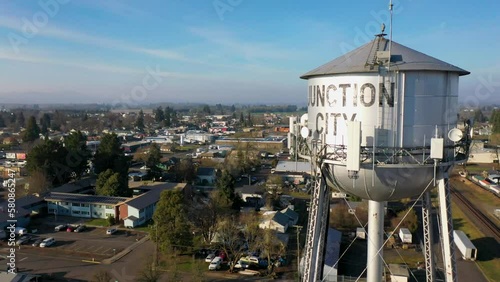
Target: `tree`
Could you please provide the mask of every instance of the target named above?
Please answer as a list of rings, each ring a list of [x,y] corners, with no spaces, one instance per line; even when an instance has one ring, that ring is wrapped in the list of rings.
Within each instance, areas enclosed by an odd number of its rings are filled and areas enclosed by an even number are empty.
[[[100,173],[96,181],[96,195],[113,196],[120,196],[120,186],[121,186],[119,173],[115,173],[110,169]]]
[[[414,232],[417,230],[419,222],[418,219],[416,212],[412,209],[406,209],[406,210],[399,212],[396,217],[391,220],[392,225],[395,229],[401,221],[400,228],[408,228],[410,232]],[[404,216],[408,213],[406,217]]]
[[[68,152],[61,142],[50,140],[45,140],[44,142],[35,146],[29,153],[27,157],[27,163],[26,167],[30,175],[36,171],[41,171],[53,185],[51,186],[58,186],[68,182],[71,177],[72,171],[66,161],[68,154]]]
[[[500,110],[496,109],[495,109],[492,114],[490,121],[492,125],[492,129],[493,133],[500,133]]]
[[[91,154],[89,150],[86,145],[86,137],[79,131],[77,132],[72,132],[65,138],[64,143],[68,151],[67,163],[71,168],[74,173],[75,179],[80,179],[88,168],[88,162],[90,158]]]
[[[164,121],[165,119],[164,111],[163,110],[161,106],[159,106],[155,111],[155,121],[159,123]]]
[[[40,123],[41,131],[42,134],[47,134],[51,124],[51,119],[49,114],[45,113],[44,113],[40,119]]]
[[[117,135],[113,133],[114,134],[106,134],[102,137],[101,142],[97,150],[93,161],[95,173],[98,174],[109,169],[110,169],[114,172],[119,174],[119,179],[120,183],[119,190],[119,196],[127,196],[131,194],[128,188],[128,171],[129,167],[128,160],[120,146],[120,144]]]
[[[30,173],[30,175],[28,179],[28,187],[25,194],[29,195],[37,193],[38,194],[42,194],[48,191],[52,184],[51,183],[47,178],[44,171],[40,170],[35,170]]]
[[[17,116],[17,122],[19,127],[24,128],[25,126],[25,118],[23,113],[21,110]],[[35,123],[36,125],[36,122]]]
[[[145,127],[144,122],[144,114],[142,109],[141,109],[136,120],[135,127],[141,131],[143,131]]]
[[[227,205],[226,201],[221,195],[220,191],[216,190],[211,193],[207,201],[202,201],[196,204],[190,205],[188,211],[188,217],[194,231],[202,236],[204,243],[210,244],[216,233],[218,224],[222,218],[230,213],[229,211],[231,206]]]
[[[164,126],[169,127],[171,126],[171,119],[172,111],[170,107],[166,107],[164,111]]]
[[[195,167],[193,163],[192,159],[183,159],[175,166],[175,170],[177,181],[181,182],[190,183],[194,180],[196,174],[195,173]]]
[[[155,263],[151,258],[151,257],[146,258],[146,262],[143,267],[140,271],[138,275],[137,281],[140,282],[155,282],[160,280],[161,276],[162,276],[160,271],[155,267]]]
[[[277,236],[276,231],[271,229],[264,229],[263,232],[262,240],[260,240],[261,243],[262,255],[266,256],[268,261],[267,272],[268,275],[274,275],[274,265],[271,261],[271,256],[281,256],[285,254],[285,247],[282,241],[279,240]]]
[[[38,139],[39,138],[40,130],[36,122],[36,120],[34,116],[30,116],[30,117],[27,124],[26,129],[23,134],[23,142],[32,142]]]
[[[234,266],[242,256],[245,251],[245,240],[244,235],[241,230],[237,219],[233,216],[232,218],[228,218],[224,221],[219,224],[217,231],[216,240],[217,244],[224,253],[228,255],[228,260],[230,269],[229,272],[234,272]]]
[[[147,167],[150,168],[149,173],[151,177],[155,178],[159,178],[161,175],[161,170],[158,166],[161,162],[162,157],[159,145],[155,143],[153,143],[149,148],[148,150],[147,157],[145,162]]]
[[[482,109],[478,109],[474,111],[474,121],[479,122],[481,123],[486,121],[486,117],[484,116],[482,111],[480,110]]]
[[[115,224],[115,219],[111,214],[109,215],[108,215],[106,219],[108,226],[111,226]]]
[[[6,127],[6,124],[4,119],[2,115],[0,115],[0,128]]]
[[[348,208],[347,205],[341,204],[337,204],[332,210],[330,214],[330,226],[337,229],[351,229],[359,226],[359,225],[356,221],[353,215],[348,212]]]
[[[165,252],[173,249],[184,250],[192,246],[193,242],[189,224],[187,219],[183,193],[182,191],[176,191],[166,190],[161,192],[160,197],[153,215],[153,219],[155,223],[155,232],[158,232],[152,238],[158,245],[159,248]]]
[[[250,111],[247,116],[247,120],[246,121],[247,125],[245,125],[250,127],[253,126],[253,121]]]
[[[94,274],[94,275],[92,279],[92,282],[109,282],[109,281],[114,278],[105,270],[101,270]]]
[[[211,114],[211,110],[209,105],[204,105],[203,108],[202,112],[209,115]]]
[[[220,192],[222,199],[224,199],[227,205],[236,210],[239,210],[241,205],[241,199],[236,195],[235,190],[235,180],[233,176],[227,170],[223,170],[221,176],[217,178],[215,185],[216,189]]]

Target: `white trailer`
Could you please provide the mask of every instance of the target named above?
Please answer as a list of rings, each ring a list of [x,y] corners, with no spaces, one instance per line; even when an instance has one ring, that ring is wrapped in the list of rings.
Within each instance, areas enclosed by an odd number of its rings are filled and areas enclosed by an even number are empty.
[[[399,236],[402,242],[402,243],[407,244],[411,244],[412,242],[412,235],[408,228],[400,228],[399,232]]]
[[[477,256],[477,250],[476,248],[464,232],[459,230],[454,230],[453,233],[454,241],[457,247],[460,251],[464,260],[472,260],[472,261],[476,260]]]
[[[364,229],[365,228],[357,228],[356,231],[356,237],[359,239],[366,239],[366,233]]]

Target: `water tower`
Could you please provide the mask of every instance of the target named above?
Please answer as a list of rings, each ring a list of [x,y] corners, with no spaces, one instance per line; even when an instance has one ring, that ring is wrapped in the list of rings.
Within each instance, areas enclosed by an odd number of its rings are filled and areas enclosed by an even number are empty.
[[[404,46],[385,38],[384,33],[375,36],[374,40],[301,76],[308,81],[308,113],[300,119],[302,137],[308,145],[309,153],[301,153],[305,157],[309,156],[316,166],[316,185],[313,189],[305,254],[304,281],[321,281],[324,234],[326,230],[330,187],[369,200],[367,282],[382,281],[382,265],[384,202],[423,195],[426,262],[429,280],[434,280],[431,243],[430,239],[429,190],[438,184],[440,197],[440,213],[447,281],[455,281],[451,217],[447,179],[447,173],[456,162],[463,162],[468,154],[469,135],[457,129],[458,97],[458,86],[459,76],[470,74],[465,70]]]

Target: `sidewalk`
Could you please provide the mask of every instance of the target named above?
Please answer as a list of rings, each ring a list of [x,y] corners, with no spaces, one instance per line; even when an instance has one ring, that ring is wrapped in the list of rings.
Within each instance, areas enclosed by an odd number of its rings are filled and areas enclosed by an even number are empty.
[[[111,264],[116,261],[120,259],[148,240],[149,240],[149,236],[144,236],[144,237],[130,246],[126,248],[122,251],[113,256],[113,257],[105,259],[101,261],[101,264]]]

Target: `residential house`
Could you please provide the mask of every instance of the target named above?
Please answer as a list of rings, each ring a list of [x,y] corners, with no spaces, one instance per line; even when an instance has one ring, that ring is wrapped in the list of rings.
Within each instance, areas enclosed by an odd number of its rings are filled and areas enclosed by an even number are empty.
[[[236,190],[235,192],[240,195],[241,199],[248,205],[254,207],[261,207],[265,205],[265,195],[266,195],[265,191],[261,186],[253,185],[244,185],[243,187],[234,189]]]
[[[286,208],[280,211],[280,213],[284,214],[288,219],[289,220],[288,225],[291,226],[296,225],[298,221],[299,216],[297,212],[296,212],[292,209],[289,207]]]
[[[281,233],[285,233],[287,230],[289,226],[289,218],[284,214],[280,212],[273,211],[271,212],[267,212],[263,214],[263,218],[259,224],[259,228],[264,229],[271,229]]]
[[[150,186],[140,186],[133,189],[145,191],[138,196],[128,200],[119,207],[120,220],[123,220],[124,226],[132,228],[142,225],[151,219],[155,211],[157,202],[159,201],[161,192],[168,190],[178,191],[182,191],[185,197],[189,196],[191,192],[190,185],[185,183],[161,183],[157,182]]]
[[[215,183],[216,179],[216,170],[215,168],[205,167],[199,167],[197,171],[196,180],[197,178],[197,183],[204,185],[212,185]]]
[[[119,206],[131,198],[121,197],[117,197],[94,195],[90,195],[70,193],[49,192],[44,198],[47,203],[48,213],[58,215],[91,218],[106,218],[110,216],[114,217],[117,222],[119,219]]]

